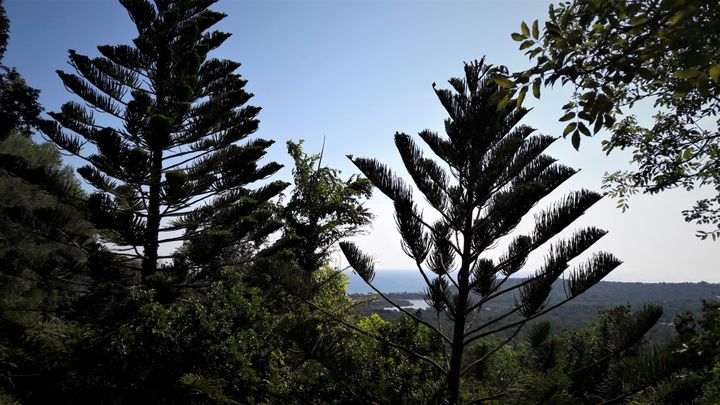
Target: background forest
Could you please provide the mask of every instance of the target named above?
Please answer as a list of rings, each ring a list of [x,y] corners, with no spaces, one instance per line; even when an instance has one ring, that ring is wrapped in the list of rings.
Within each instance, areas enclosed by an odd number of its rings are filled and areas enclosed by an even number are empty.
[[[238,62],[212,56],[231,36],[212,28],[227,16],[212,9],[216,0],[119,0],[137,32],[131,44],[100,45],[91,56],[70,49],[67,70],[56,72],[70,99],[56,111],[44,111],[38,95],[11,66],[0,65],[0,404],[88,403],[370,404],[578,403],[718,403],[720,399],[720,307],[717,285],[676,285],[670,300],[646,286],[629,298],[615,299],[602,280],[623,262],[594,244],[607,234],[602,223],[576,226],[576,220],[603,198],[615,198],[622,210],[633,194],[705,186],[715,193],[682,211],[686,220],[696,225],[698,238],[714,240],[720,235],[720,152],[717,117],[720,107],[720,5],[694,0],[579,0],[550,7],[544,23],[524,21],[512,36],[533,66],[517,73],[482,58],[459,66],[460,75],[432,88],[446,115],[441,132],[395,133],[398,168],[374,159],[347,155],[360,173],[345,177],[297,140],[285,144],[292,167],[291,183],[278,179],[282,165],[266,158],[273,141],[257,136],[260,108],[254,105]],[[354,242],[374,218],[366,203],[375,190],[391,200],[402,251],[415,264],[426,288],[416,296],[401,296],[376,285],[375,259]],[[629,150],[634,166],[605,176],[605,195],[585,188],[559,194],[556,189],[578,172],[545,152],[555,142],[569,142],[576,148],[599,131],[606,131],[605,151]],[[575,89],[562,111],[563,134],[544,135],[528,125],[526,98],[538,99],[556,83]],[[0,62],[13,36],[0,0]],[[368,295],[348,295],[348,270],[358,275],[374,293]],[[650,100],[658,110],[651,120],[637,120],[629,107]],[[584,305],[593,308],[571,325],[568,310]],[[424,310],[410,309],[403,299],[423,299]],[[349,266],[334,266],[333,255],[341,251]],[[408,175],[395,175],[401,165]]]

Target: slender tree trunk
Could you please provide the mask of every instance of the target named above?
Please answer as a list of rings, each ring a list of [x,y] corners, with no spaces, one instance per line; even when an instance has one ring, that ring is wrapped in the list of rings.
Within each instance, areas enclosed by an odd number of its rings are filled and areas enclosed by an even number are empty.
[[[459,396],[463,354],[464,350],[464,338],[466,318],[466,313],[469,291],[470,255],[472,247],[472,209],[466,217],[463,235],[463,243],[462,260],[458,275],[458,297],[455,309],[455,314],[450,365],[448,379],[448,385],[450,396],[450,404],[455,405],[459,403]]]
[[[152,152],[151,173],[151,177],[148,198],[148,214],[146,223],[143,266],[143,284],[146,277],[154,273],[157,269],[158,249],[158,234],[160,223],[160,188],[162,173],[162,150],[157,150]]]
[[[464,344],[465,318],[465,309],[467,302],[467,296],[464,292],[468,285],[467,276],[468,270],[463,267],[467,266],[464,264],[460,270],[459,279],[459,291],[454,324],[449,373],[448,378],[448,386],[450,393],[450,404],[458,404],[459,398],[460,381]]]
[[[163,166],[163,152],[164,146],[160,140],[169,138],[169,134],[159,133],[160,129],[154,128],[155,133],[151,134],[152,140],[149,144],[151,152],[151,163],[147,209],[146,228],[145,232],[142,283],[146,285],[146,278],[157,271],[159,228],[161,220],[160,209],[160,194]],[[169,60],[168,50],[162,47],[158,53],[157,68],[154,76],[151,81],[155,92],[156,109],[151,113],[166,112],[167,108],[164,89],[168,68]],[[157,39],[162,43],[166,38]]]

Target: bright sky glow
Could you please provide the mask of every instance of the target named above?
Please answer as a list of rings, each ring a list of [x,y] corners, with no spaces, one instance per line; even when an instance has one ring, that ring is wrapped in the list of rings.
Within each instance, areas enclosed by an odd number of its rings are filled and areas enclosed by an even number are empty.
[[[398,130],[412,135],[426,128],[441,132],[445,113],[431,89],[433,81],[446,88],[446,79],[462,74],[462,63],[486,55],[488,63],[508,65],[511,70],[526,67],[528,62],[510,36],[523,20],[529,21],[546,16],[548,2],[536,0],[516,1],[243,1],[221,0],[215,8],[229,15],[217,28],[234,34],[213,56],[241,61],[240,73],[249,80],[248,89],[256,95],[251,102],[262,107],[260,137],[277,140],[268,158],[289,165],[284,145],[287,140],[305,139],[307,152],[320,151],[324,136],[326,140],[324,163],[342,170],[346,176],[357,172],[344,155],[376,157],[403,174],[402,164],[394,148],[392,136]],[[623,215],[609,198],[599,202],[579,222],[611,230],[594,248],[611,251],[625,261],[608,279],[627,281],[697,281],[720,282],[720,244],[694,238],[695,225],[684,223],[680,211],[708,193],[677,191],[651,197],[641,196],[631,201],[631,210]],[[55,74],[56,69],[69,70],[66,53],[69,48],[90,56],[97,56],[96,45],[129,43],[136,33],[123,8],[114,0],[5,0],[12,33],[5,63],[18,69],[32,86],[42,90],[41,101],[47,110],[56,110],[71,97]],[[580,152],[575,152],[568,141],[558,141],[549,152],[563,163],[583,170],[548,198],[549,202],[560,198],[563,193],[583,187],[599,190],[603,172],[624,168],[629,155],[618,153],[607,158],[600,149],[600,138],[584,139]],[[377,194],[368,204],[377,217],[371,230],[357,241],[378,259],[378,268],[412,268],[412,262],[403,255],[392,217],[390,200]],[[567,89],[543,89],[542,101],[530,100],[534,109],[523,122],[546,134],[557,135],[563,130],[557,119],[568,96]],[[647,118],[653,112],[647,107],[638,111]],[[285,167],[280,177],[290,178],[290,167]],[[537,265],[539,257],[528,264]]]

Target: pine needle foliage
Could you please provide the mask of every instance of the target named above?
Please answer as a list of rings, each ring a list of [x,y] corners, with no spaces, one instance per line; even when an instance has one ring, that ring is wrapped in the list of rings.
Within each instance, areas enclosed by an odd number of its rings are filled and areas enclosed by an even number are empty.
[[[406,168],[416,187],[441,219],[431,223],[425,219],[413,197],[413,189],[386,166],[374,159],[349,157],[353,162],[376,187],[393,201],[396,221],[404,252],[413,259],[427,284],[426,299],[435,310],[451,319],[451,330],[447,331],[439,324],[433,325],[413,314],[405,312],[432,329],[444,341],[449,352],[442,367],[447,380],[448,399],[451,404],[463,403],[460,384],[464,375],[486,360],[509,340],[505,340],[481,357],[470,360],[465,352],[479,339],[507,330],[515,337],[527,322],[578,296],[598,282],[621,263],[610,253],[596,253],[570,271],[568,263],[585,252],[607,232],[593,227],[580,229],[566,239],[553,239],[601,198],[600,194],[586,190],[573,192],[534,216],[535,228],[527,234],[509,236],[531,209],[576,172],[542,152],[558,138],[535,134],[535,130],[519,123],[528,111],[514,101],[499,107],[496,101],[502,88],[495,84],[494,77],[508,73],[504,67],[493,67],[482,60],[465,64],[465,77],[449,79],[452,90],[433,88],[449,117],[445,122],[446,137],[425,129],[419,136],[440,161],[429,158],[410,135],[396,132],[395,143]],[[341,247],[354,270],[371,286],[374,273],[373,261],[350,242],[344,242]],[[529,255],[552,239],[543,264],[533,275],[511,286],[504,283],[523,267]],[[503,294],[515,294],[516,305],[495,319],[482,319],[481,308]],[[554,283],[562,277],[565,281],[566,297],[559,302],[549,302],[548,297]],[[506,235],[510,241],[500,259],[491,259],[488,254]]]
[[[267,178],[282,167],[276,163],[259,163],[272,141],[248,137],[257,130],[259,108],[246,104],[253,95],[244,90],[246,82],[236,73],[239,63],[208,56],[231,35],[209,29],[226,16],[209,8],[216,0],[120,0],[139,32],[132,45],[105,45],[97,47],[101,56],[91,57],[69,50],[69,62],[75,72],[57,71],[65,87],[83,102],[69,101],[59,111],[48,113],[53,119],[40,122],[42,133],[63,150],[86,163],[76,171],[94,189],[83,206],[105,241],[129,264],[139,263],[142,285],[157,286],[183,278],[200,279],[210,277],[220,266],[242,260],[242,252],[248,252],[279,226],[272,218],[271,201],[287,184],[279,181],[268,182],[252,190],[249,185]],[[179,243],[182,247],[172,252]]]
[[[3,4],[4,0],[0,0],[0,59],[3,58],[6,51],[9,37],[9,22]]]
[[[70,319],[71,304],[78,297],[86,293],[89,280],[84,272],[77,270],[86,266],[85,250],[94,248],[93,231],[77,212],[51,195],[0,170],[0,373],[3,377],[0,383],[0,392],[24,399],[23,403],[29,403],[58,389],[62,385],[58,381],[69,356],[69,342],[78,334],[75,325]],[[38,172],[54,179],[59,188],[68,189],[68,195],[83,193],[69,168],[62,167],[60,156],[52,145],[46,144],[39,145],[22,135],[15,132],[0,143],[0,160],[23,165],[28,172]],[[0,395],[0,403],[13,403]]]
[[[10,28],[2,0],[0,0],[0,142],[14,133],[21,133],[26,136],[30,135],[42,109],[38,102],[39,91],[28,86],[22,77],[14,68],[6,66],[2,61],[7,47]]]

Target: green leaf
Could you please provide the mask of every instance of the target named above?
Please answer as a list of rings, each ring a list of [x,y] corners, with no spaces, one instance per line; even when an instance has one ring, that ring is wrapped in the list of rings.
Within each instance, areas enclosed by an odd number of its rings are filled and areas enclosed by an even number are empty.
[[[498,75],[493,77],[493,81],[498,85],[502,87],[509,88],[513,88],[515,87],[515,83],[507,77]]]
[[[519,50],[523,50],[528,48],[534,45],[536,41],[532,40],[527,40],[523,42],[522,43],[519,48]]]
[[[527,24],[523,21],[521,24],[521,30],[522,32],[525,36],[526,37],[530,36],[530,30]]]
[[[636,17],[631,19],[630,22],[631,25],[636,26],[644,24],[648,22],[649,20],[650,19],[646,16],[639,16],[641,17]]]
[[[536,20],[533,22],[532,29],[532,35],[535,39],[539,39],[539,29],[538,20]]]
[[[682,21],[686,16],[688,11],[684,9],[677,12],[669,19],[669,25],[672,26],[676,25]]]
[[[563,133],[563,137],[567,136],[569,134],[575,130],[577,126],[577,123],[575,122],[571,122],[573,123],[568,124],[564,130]]]
[[[511,36],[513,40],[517,41],[521,41],[525,40],[526,37],[521,34],[517,33],[512,33]]]
[[[558,120],[562,122],[567,121],[575,117],[575,112],[569,112],[562,117]]]
[[[607,140],[603,140],[602,142],[601,140],[602,150],[604,152],[606,152],[606,154],[609,154],[612,150],[614,148],[612,144],[608,141]]]
[[[581,133],[586,136],[591,136],[591,134],[589,130],[583,122],[580,122],[578,128]]]
[[[571,138],[571,142],[575,150],[579,150],[580,144],[581,138],[580,140],[580,135],[578,131],[575,131],[572,136]]]
[[[692,157],[693,153],[693,150],[689,148],[687,149],[685,149],[682,155],[682,159],[684,160],[688,160]]]
[[[613,115],[609,114],[604,114],[603,117],[605,122],[605,126],[608,128],[611,128],[614,124],[616,121],[616,120]]]
[[[603,116],[600,114],[598,114],[596,118],[593,130],[594,133],[598,133],[602,127],[604,122]]]
[[[542,48],[540,47],[538,47],[528,52],[529,58],[531,59],[535,57],[541,52],[542,52]]]
[[[709,72],[710,77],[717,83],[719,83],[720,81],[720,63],[714,65],[710,67]]]
[[[508,92],[500,101],[498,104],[497,109],[500,110],[504,109],[507,105],[511,98],[511,92]]]
[[[691,79],[699,76],[703,73],[700,70],[696,69],[685,69],[687,70],[682,70],[674,72],[673,76],[680,79]]]
[[[516,102],[517,106],[517,107],[521,107],[527,93],[528,89],[528,87],[527,86],[523,86],[520,91]]]
[[[539,99],[540,97],[540,88],[541,82],[540,78],[537,78],[533,83],[533,94],[535,98]]]
[[[618,39],[612,44],[615,46],[619,48],[623,48],[627,46],[628,45],[626,40],[622,38]]]

